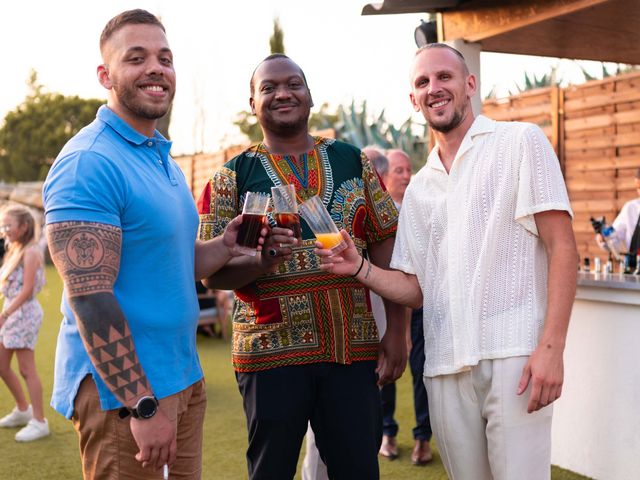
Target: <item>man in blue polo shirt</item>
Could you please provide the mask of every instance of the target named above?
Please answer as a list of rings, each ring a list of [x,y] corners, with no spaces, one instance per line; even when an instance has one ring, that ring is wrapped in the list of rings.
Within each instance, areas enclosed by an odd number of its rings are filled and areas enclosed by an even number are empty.
[[[107,105],[100,108],[96,120],[71,139],[54,162],[43,189],[50,252],[66,286],[62,302],[63,319],[58,339],[52,407],[72,420],[79,436],[84,478],[158,478],[158,469],[168,464],[172,478],[200,479],[202,430],[206,400],[195,340],[198,306],[193,282],[216,271],[233,255],[238,221],[220,237],[208,242],[196,242],[198,214],[183,175],[169,154],[171,143],[155,130],[157,120],[167,112],[175,93],[175,71],[164,28],[155,16],[141,9],[119,14],[106,25],[99,42],[104,63],[98,67],[98,80],[109,91]]]

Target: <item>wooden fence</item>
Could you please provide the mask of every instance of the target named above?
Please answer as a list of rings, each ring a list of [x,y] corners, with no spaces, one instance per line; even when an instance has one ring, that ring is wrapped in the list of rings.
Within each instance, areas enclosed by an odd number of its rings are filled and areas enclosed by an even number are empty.
[[[592,82],[566,89],[564,93],[563,154],[565,177],[575,215],[574,228],[581,256],[603,256],[603,252],[595,245],[589,220],[591,216],[606,216],[607,222],[612,222],[624,203],[637,196],[634,184],[635,171],[640,165],[640,73],[636,72],[600,81]]]
[[[574,228],[580,257],[606,256],[595,244],[589,217],[606,216],[607,222],[611,223],[625,202],[637,196],[634,183],[635,172],[640,166],[640,71],[565,88],[552,87],[528,92],[501,100],[485,101],[482,113],[497,120],[517,120],[537,123],[546,134],[559,157],[564,173],[569,195],[575,215]]]
[[[247,146],[233,146],[211,154],[199,154],[178,156],[174,158],[183,172],[194,198],[198,198],[204,187],[212,175],[225,163],[244,150]]]

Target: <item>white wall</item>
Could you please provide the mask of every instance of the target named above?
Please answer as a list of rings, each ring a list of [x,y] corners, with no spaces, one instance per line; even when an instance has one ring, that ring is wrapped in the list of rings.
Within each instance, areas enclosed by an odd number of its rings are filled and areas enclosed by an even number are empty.
[[[552,435],[552,463],[599,480],[623,480],[640,478],[640,291],[626,291],[593,287],[578,287],[578,297],[574,305],[565,354],[565,382],[562,396],[555,405]]]

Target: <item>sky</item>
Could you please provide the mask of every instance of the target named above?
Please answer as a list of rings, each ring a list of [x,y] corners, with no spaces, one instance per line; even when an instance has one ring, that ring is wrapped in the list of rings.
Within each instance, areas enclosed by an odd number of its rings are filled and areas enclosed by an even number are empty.
[[[304,69],[317,108],[325,102],[331,106],[366,101],[370,112],[378,114],[384,110],[387,119],[398,126],[414,113],[409,102],[409,69],[416,47],[413,37],[414,29],[427,14],[360,16],[365,0],[221,0],[209,2],[190,0],[123,0],[95,1],[57,0],[4,1],[0,6],[0,44],[2,48],[2,71],[0,75],[0,120],[23,101],[28,91],[26,83],[32,68],[37,71],[40,83],[49,91],[89,98],[106,99],[106,92],[97,81],[96,68],[101,62],[98,45],[99,35],[108,20],[122,11],[134,8],[144,8],[162,18],[174,56],[178,82],[170,130],[174,154],[215,151],[224,146],[241,143],[243,138],[232,122],[239,111],[248,110],[248,84],[253,69],[268,53],[274,17],[278,16],[283,29],[286,53]],[[481,53],[481,84],[483,97],[495,86],[500,95],[506,95],[524,80],[524,71],[541,76],[555,64],[565,81],[580,83],[581,76],[579,66],[573,61],[514,55]],[[599,63],[581,62],[591,73],[599,72]]]

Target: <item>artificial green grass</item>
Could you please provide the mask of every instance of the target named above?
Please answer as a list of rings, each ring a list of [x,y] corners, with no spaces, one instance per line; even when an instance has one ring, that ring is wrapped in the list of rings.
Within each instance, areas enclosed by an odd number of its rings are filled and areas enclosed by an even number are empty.
[[[203,480],[238,480],[247,478],[245,452],[247,444],[245,419],[241,399],[230,362],[229,344],[218,339],[198,338],[198,346],[207,384],[208,408],[204,428],[203,465]],[[76,435],[71,423],[47,406],[45,411],[52,433],[50,437],[32,443],[20,444],[14,441],[15,429],[0,429],[0,479],[39,480],[82,479]],[[400,458],[392,462],[382,459],[380,463],[382,480],[398,480],[411,479],[434,480],[447,478],[436,449],[433,463],[423,467],[414,467],[409,460],[413,442],[411,435],[413,421],[410,375],[406,374],[398,383],[398,392],[396,417],[400,425],[398,438]],[[46,405],[49,401],[52,385],[55,344],[61,317],[59,311],[60,297],[62,288],[60,278],[50,265],[47,269],[47,285],[38,297],[46,313],[36,350],[38,370],[42,380]],[[15,404],[4,383],[0,381],[0,416],[9,412]],[[554,467],[552,471],[552,480],[577,480],[585,477]],[[15,359],[13,367],[17,370]]]

